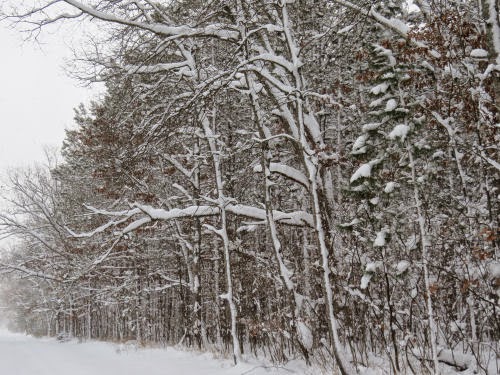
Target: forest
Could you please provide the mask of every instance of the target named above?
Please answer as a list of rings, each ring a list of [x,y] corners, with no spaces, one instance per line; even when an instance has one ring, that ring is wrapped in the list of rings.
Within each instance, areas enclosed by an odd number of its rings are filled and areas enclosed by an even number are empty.
[[[389,374],[499,373],[500,359],[500,157],[500,25],[498,0],[479,0],[259,0],[30,0],[2,2],[0,17],[35,39],[49,27],[93,24],[83,49],[76,52],[72,74],[84,83],[103,82],[107,92],[89,106],[75,108],[75,126],[67,131],[60,158],[51,157],[45,164],[10,172],[2,197],[8,207],[0,212],[0,237],[16,240],[0,253],[0,295],[12,329],[42,336],[67,335],[80,338],[121,342],[134,339],[142,345],[177,345],[227,356],[237,363],[247,356],[265,357],[277,364],[297,358],[333,374],[354,375],[373,368]]]

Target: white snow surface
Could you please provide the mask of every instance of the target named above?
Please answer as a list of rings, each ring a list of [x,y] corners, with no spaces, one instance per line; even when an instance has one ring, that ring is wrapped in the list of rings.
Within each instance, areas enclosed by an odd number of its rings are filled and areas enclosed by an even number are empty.
[[[488,270],[489,274],[492,279],[499,278],[500,278],[500,262],[493,262],[488,265]]]
[[[352,147],[352,153],[354,154],[358,154],[363,153],[366,151],[365,144],[369,137],[367,134],[363,134],[357,138],[354,143]]]
[[[304,124],[307,128],[314,141],[317,143],[321,143],[322,141],[322,136],[319,123],[317,121],[315,116],[311,114],[305,113],[304,116]]]
[[[377,44],[374,45],[374,46],[377,53],[388,58],[389,65],[391,66],[395,66],[396,64],[396,60],[391,49],[387,49]]]
[[[370,91],[372,94],[377,95],[382,94],[380,93],[385,93],[389,87],[389,84],[385,82],[382,83],[377,85],[373,87]]]
[[[488,51],[487,51],[483,49],[473,49],[470,54],[471,57],[478,58],[484,58],[488,57]]]
[[[231,360],[225,359],[214,359],[213,354],[201,354],[194,352],[182,351],[171,348],[163,349],[136,349],[131,346],[125,350],[121,350],[117,344],[98,342],[89,342],[79,343],[75,340],[63,343],[59,342],[54,339],[37,339],[20,334],[10,333],[0,327],[0,374],[11,375],[163,375],[232,375],[249,374],[253,375],[284,374],[314,374],[314,369],[306,367],[302,362],[294,361],[286,365],[275,366],[262,364],[255,361],[244,362],[234,366]]]
[[[394,99],[389,99],[386,103],[385,111],[388,112],[390,112],[397,108],[397,101]]]
[[[374,274],[378,268],[382,266],[382,262],[370,262],[366,264],[366,266],[364,274],[361,279],[360,285],[360,289],[366,289],[368,286]]]
[[[391,181],[387,183],[384,189],[384,192],[388,194],[392,193],[396,187],[396,183],[392,181]]]
[[[360,285],[360,289],[366,289],[368,286],[371,279],[373,275],[371,274],[364,274],[361,279]]]
[[[409,127],[404,124],[400,124],[395,126],[393,130],[389,133],[389,138],[393,140],[397,138],[400,138],[403,143],[409,131]]]
[[[361,222],[360,221],[358,218],[354,218],[351,222],[347,223],[344,223],[340,224],[341,227],[345,227],[344,228],[353,226]]]
[[[378,232],[373,244],[374,247],[381,247],[385,246],[386,242],[387,229],[382,229],[382,230]]]
[[[312,332],[308,326],[302,321],[298,321],[297,324],[297,330],[299,339],[306,349],[311,350],[313,347],[313,336]]]
[[[396,265],[397,275],[400,275],[404,273],[410,266],[410,262],[406,261],[407,260],[402,260]]]
[[[364,164],[362,164],[355,172],[351,177],[350,180],[351,183],[363,177],[367,178],[371,176],[371,170],[372,166],[368,163]]]
[[[379,128],[382,124],[383,123],[369,123],[362,126],[362,130],[363,132],[367,132],[375,130]]]

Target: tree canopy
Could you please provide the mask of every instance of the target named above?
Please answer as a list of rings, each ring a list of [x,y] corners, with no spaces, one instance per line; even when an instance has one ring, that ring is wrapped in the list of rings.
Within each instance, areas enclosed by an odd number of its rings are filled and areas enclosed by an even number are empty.
[[[447,366],[457,370],[498,371],[498,353],[491,344],[499,341],[500,264],[499,259],[499,112],[500,32],[497,8],[493,0],[444,2],[420,0],[410,7],[403,1],[312,0],[110,1],[39,0],[4,4],[3,17],[35,35],[49,24],[87,19],[102,26],[102,33],[90,40],[83,56],[83,79],[106,82],[105,98],[75,112],[76,129],[68,131],[62,150],[64,161],[47,169],[35,169],[10,175],[9,209],[0,215],[0,231],[19,240],[11,251],[2,254],[3,299],[8,302],[13,326],[38,334],[66,332],[79,337],[186,345],[231,355],[237,363],[243,352],[266,356],[279,363],[297,357],[347,375],[375,366],[380,357],[389,373],[440,373]]]

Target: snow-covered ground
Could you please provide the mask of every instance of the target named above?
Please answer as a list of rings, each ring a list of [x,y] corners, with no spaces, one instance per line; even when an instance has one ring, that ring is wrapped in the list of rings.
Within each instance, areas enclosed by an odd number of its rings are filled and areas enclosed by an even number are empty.
[[[226,375],[313,374],[312,370],[304,367],[302,363],[292,363],[282,368],[248,362],[233,366],[230,360],[214,359],[212,354],[201,354],[176,350],[171,348],[163,349],[135,349],[132,345],[121,346],[109,343],[93,342],[80,343],[73,341],[62,343],[52,339],[37,339],[24,335],[11,333],[6,330],[0,328],[0,374],[5,375],[192,375]]]

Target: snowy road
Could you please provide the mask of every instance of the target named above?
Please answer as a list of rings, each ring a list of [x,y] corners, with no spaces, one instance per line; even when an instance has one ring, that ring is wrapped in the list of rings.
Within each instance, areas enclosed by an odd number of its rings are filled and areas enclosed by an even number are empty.
[[[215,360],[211,354],[197,354],[179,351],[170,348],[166,349],[129,350],[117,353],[118,345],[97,342],[83,343],[72,342],[60,343],[52,339],[36,339],[22,335],[10,333],[0,329],[0,375],[193,375],[236,375],[289,374],[304,374],[303,369],[287,369],[265,368],[261,365],[245,363],[234,367],[229,361]]]

